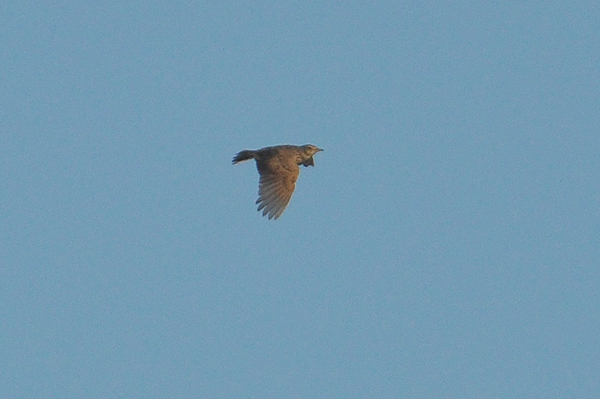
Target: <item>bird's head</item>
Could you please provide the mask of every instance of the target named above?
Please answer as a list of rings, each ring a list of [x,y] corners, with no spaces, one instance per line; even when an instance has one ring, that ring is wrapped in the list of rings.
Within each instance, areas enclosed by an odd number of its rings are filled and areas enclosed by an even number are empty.
[[[306,144],[301,147],[304,153],[307,157],[311,157],[312,156],[318,152],[323,151],[323,149],[321,149],[311,144]]]
[[[311,144],[307,144],[302,146],[301,145],[302,154],[301,158],[297,159],[299,160],[298,164],[302,164],[306,167],[310,166],[314,166],[314,162],[313,155],[323,150]]]

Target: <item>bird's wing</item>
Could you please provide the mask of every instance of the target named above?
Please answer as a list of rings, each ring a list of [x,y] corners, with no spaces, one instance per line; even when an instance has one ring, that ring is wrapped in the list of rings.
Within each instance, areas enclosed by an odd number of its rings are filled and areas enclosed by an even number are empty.
[[[263,210],[262,215],[268,215],[268,219],[280,217],[287,206],[291,198],[295,188],[295,184],[299,174],[299,167],[292,159],[288,159],[281,157],[275,157],[265,162],[261,162],[257,165],[260,173],[259,190],[259,196],[256,202],[259,205],[257,211]]]

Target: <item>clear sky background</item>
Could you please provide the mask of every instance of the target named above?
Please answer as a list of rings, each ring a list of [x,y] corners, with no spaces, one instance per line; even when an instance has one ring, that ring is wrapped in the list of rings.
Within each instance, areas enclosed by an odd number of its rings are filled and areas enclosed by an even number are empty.
[[[600,390],[600,9],[599,1],[212,1],[15,1],[0,5],[0,398],[599,398]],[[236,151],[287,143],[313,143],[326,150],[315,157],[316,167],[303,168],[290,206],[278,221],[269,221],[256,212],[258,174],[253,164],[230,165]]]

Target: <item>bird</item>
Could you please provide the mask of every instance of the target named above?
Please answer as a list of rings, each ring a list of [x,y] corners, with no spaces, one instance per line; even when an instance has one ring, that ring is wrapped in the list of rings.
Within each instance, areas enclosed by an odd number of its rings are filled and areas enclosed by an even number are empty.
[[[300,170],[299,165],[307,166],[314,166],[314,154],[324,150],[311,144],[301,146],[291,145],[280,145],[262,148],[257,150],[243,150],[236,154],[232,160],[232,164],[254,159],[260,176],[258,198],[255,203],[259,205],[257,211],[262,211],[262,215],[275,220],[280,217],[288,205],[293,193]]]

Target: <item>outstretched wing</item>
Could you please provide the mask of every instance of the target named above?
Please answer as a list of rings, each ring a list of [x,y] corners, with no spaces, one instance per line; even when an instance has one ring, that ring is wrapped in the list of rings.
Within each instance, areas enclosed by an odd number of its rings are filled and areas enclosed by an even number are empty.
[[[292,158],[288,157],[272,157],[270,159],[257,163],[258,170],[260,174],[259,187],[259,196],[256,202],[258,205],[258,211],[262,211],[263,216],[268,215],[269,219],[276,219],[281,216],[288,204],[294,191],[296,182],[299,175],[299,168]]]

